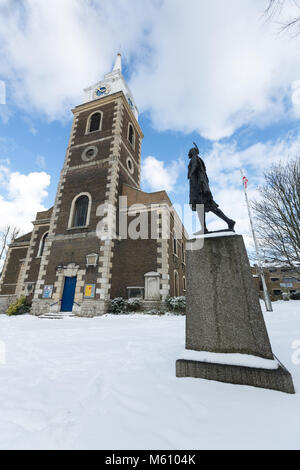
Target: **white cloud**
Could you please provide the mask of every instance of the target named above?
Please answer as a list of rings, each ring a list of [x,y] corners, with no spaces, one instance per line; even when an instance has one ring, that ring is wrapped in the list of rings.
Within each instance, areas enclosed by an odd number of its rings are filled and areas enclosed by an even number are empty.
[[[7,162],[0,162],[0,213],[1,217],[0,222],[0,229],[8,225],[12,225],[20,228],[23,233],[31,231],[32,227],[31,221],[35,219],[36,212],[45,210],[43,203],[48,194],[47,189],[50,183],[50,176],[44,172],[36,172],[25,175],[18,172],[11,172]]]
[[[149,37],[153,52],[146,64],[138,69],[132,81],[132,86],[136,91],[136,99],[143,109],[150,109],[154,125],[160,130],[174,129],[189,132],[196,130],[205,137],[214,140],[229,136],[238,128],[246,124],[264,125],[286,117],[284,98],[288,95],[291,106],[291,83],[300,76],[299,49],[288,37],[275,35],[270,23],[265,24],[262,20],[263,2],[254,0],[237,0],[200,2],[196,0],[189,0],[188,7],[185,2],[178,0],[168,0],[163,3],[160,14],[154,24]]]
[[[173,162],[169,165],[167,165],[163,162],[152,156],[148,156],[142,163],[142,184],[147,190],[155,192],[164,190],[169,192],[174,191],[175,186],[181,170],[184,168],[184,164],[180,159]]]
[[[196,131],[212,140],[231,135],[240,126],[251,124],[262,126],[288,117],[298,119],[300,111],[300,105],[292,102],[292,83],[300,79],[299,51],[296,42],[286,35],[276,35],[277,25],[263,20],[262,15],[266,2],[259,0],[212,0],[208,1],[190,0],[186,2],[182,0],[112,0],[108,1],[76,0],[26,1],[0,0],[0,7],[5,20],[0,21],[0,76],[6,80],[8,93],[18,105],[45,113],[51,119],[68,117],[70,107],[80,102],[82,89],[96,81],[109,71],[119,48],[131,65],[133,74],[131,85],[140,109],[149,112],[154,126],[160,130]],[[288,101],[290,109],[285,109]]]
[[[70,115],[70,108],[81,101],[83,88],[102,78],[104,74],[111,70],[112,63],[119,48],[129,60],[133,51],[138,56],[144,33],[149,24],[148,17],[152,8],[152,2],[145,3],[136,0],[127,2],[120,0],[105,1],[73,0],[52,0],[48,2],[37,0],[16,1],[12,0],[0,0],[0,14],[2,18],[0,22],[0,75],[7,79],[8,92],[17,104],[28,110],[36,110],[45,113],[50,119],[63,118]]]

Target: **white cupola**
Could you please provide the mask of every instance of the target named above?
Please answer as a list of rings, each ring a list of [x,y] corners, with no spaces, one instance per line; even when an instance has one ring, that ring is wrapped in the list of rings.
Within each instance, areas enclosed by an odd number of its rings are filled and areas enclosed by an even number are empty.
[[[118,52],[112,72],[109,73],[104,76],[104,79],[89,87],[84,90],[85,96],[85,102],[97,100],[109,95],[122,91],[124,94],[130,107],[131,108],[136,119],[138,119],[138,109],[136,105],[132,94],[122,74],[122,61],[121,54]]]

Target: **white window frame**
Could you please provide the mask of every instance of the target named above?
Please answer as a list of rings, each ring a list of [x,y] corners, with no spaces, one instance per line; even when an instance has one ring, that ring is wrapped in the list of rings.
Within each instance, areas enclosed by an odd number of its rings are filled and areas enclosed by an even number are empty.
[[[179,278],[179,274],[177,270],[174,270],[174,297],[179,297],[180,295],[180,291]],[[176,280],[176,276],[177,278],[177,283]],[[177,296],[176,293],[176,289],[177,291]],[[177,286],[177,290],[176,288]]]
[[[127,157],[126,162],[127,168],[130,174],[133,175],[135,170],[133,159],[131,157]],[[129,165],[129,161],[131,165],[131,170],[129,166]]]
[[[98,153],[98,147],[94,145],[90,145],[86,147],[82,153],[81,156],[82,161],[86,162],[87,163],[93,161],[96,157]],[[93,150],[94,152],[93,156],[88,158],[87,156],[87,152],[90,150]]]
[[[173,254],[178,257],[178,240],[176,234],[176,230],[174,229],[172,233],[172,238],[173,250]],[[175,246],[175,241],[176,243],[176,251],[174,250]]]
[[[93,134],[93,133],[97,132],[102,131],[103,113],[102,111],[98,110],[94,110],[88,117],[86,127],[85,135]],[[100,125],[99,129],[93,131],[89,131],[90,126],[90,122],[93,115],[97,113],[100,113],[101,117],[100,121]]]
[[[185,264],[186,259],[186,255],[185,244],[183,240],[182,239],[181,248],[181,253],[182,259],[182,263]]]
[[[83,192],[74,197],[72,201],[71,206],[68,224],[68,228],[69,230],[73,229],[77,229],[84,228],[88,227],[90,222],[90,218],[92,202],[92,198],[90,194],[91,193]],[[75,227],[73,224],[75,212],[75,208],[76,202],[81,196],[87,196],[89,199],[89,203],[88,207],[86,223],[85,226]]]
[[[43,241],[45,238],[49,233],[49,231],[46,231],[41,237],[40,239],[38,251],[37,258],[41,258],[42,256],[41,250],[43,242]],[[45,246],[44,247],[45,249]]]
[[[135,137],[136,139],[135,133],[135,129],[132,123],[130,121],[128,124],[127,137],[127,139],[130,145],[134,148],[135,148]],[[130,126],[132,126],[133,132],[133,143],[130,142],[129,137],[129,132]]]

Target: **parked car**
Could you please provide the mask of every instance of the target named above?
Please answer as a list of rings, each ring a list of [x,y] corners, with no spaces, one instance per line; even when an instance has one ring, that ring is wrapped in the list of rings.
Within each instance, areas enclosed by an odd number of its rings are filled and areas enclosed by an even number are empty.
[[[300,292],[299,290],[297,291],[296,292],[291,294],[290,297],[292,300],[300,300]]]

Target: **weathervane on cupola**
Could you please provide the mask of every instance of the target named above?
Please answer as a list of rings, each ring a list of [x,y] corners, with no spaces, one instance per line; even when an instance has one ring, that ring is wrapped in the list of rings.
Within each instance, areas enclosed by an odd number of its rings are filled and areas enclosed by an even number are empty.
[[[113,71],[115,71],[120,70],[118,71],[122,72],[122,60],[120,52],[119,54],[118,52],[117,56],[114,67],[113,66]]]
[[[115,62],[113,69],[111,72],[104,75],[104,79],[91,86],[84,90],[85,94],[85,101],[87,102],[97,100],[109,95],[122,91],[123,92],[132,111],[136,119],[138,119],[138,109],[136,105],[132,94],[122,74],[122,58],[120,53],[118,53]]]

